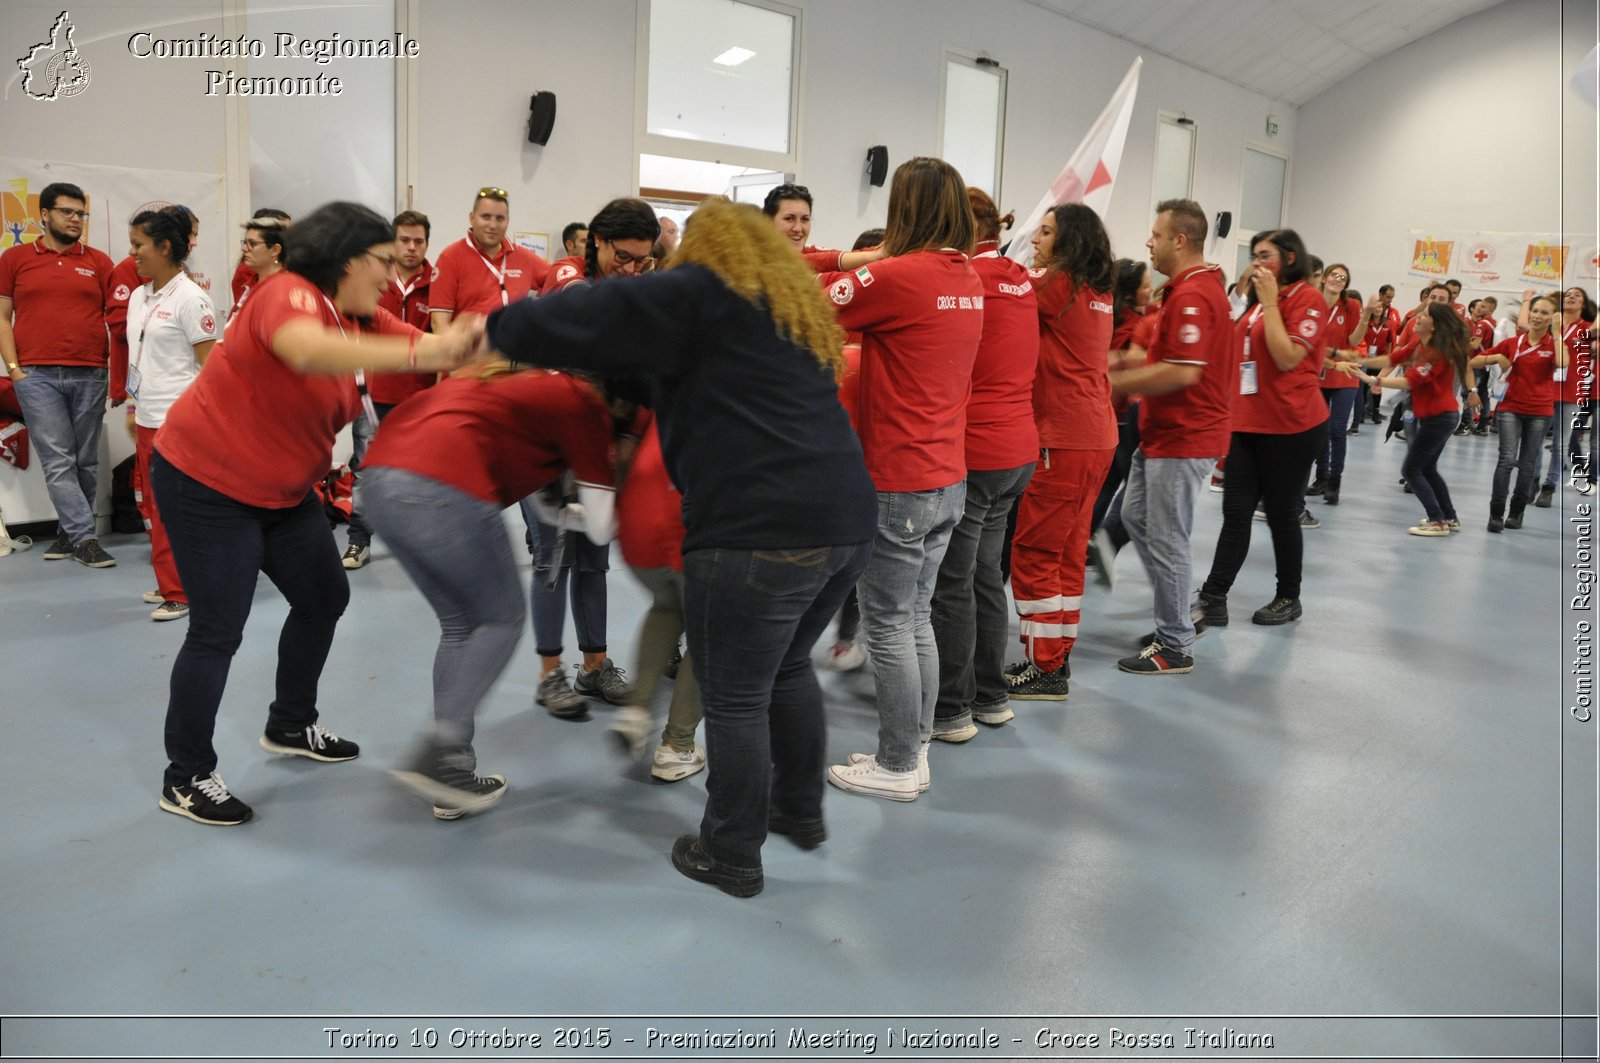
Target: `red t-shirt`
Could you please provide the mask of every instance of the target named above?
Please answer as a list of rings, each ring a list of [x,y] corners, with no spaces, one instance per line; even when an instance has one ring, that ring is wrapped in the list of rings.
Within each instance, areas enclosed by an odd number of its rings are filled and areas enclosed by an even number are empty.
[[[400,320],[423,332],[429,331],[431,319],[429,309],[431,266],[425,259],[408,284],[392,276],[379,301],[379,305]],[[437,375],[414,373],[367,374],[369,394],[374,402],[393,406],[430,387],[438,380]]]
[[[1562,336],[1568,346],[1569,362],[1564,380],[1559,383],[1558,401],[1565,403],[1578,403],[1593,399],[1596,395],[1594,383],[1595,360],[1593,346],[1594,323],[1586,320],[1581,320],[1562,328]],[[1559,321],[1554,326],[1561,328]]]
[[[1400,327],[1400,315],[1391,307],[1381,312],[1369,325],[1364,340],[1369,357],[1387,355],[1395,340]]]
[[[449,245],[440,255],[431,277],[430,310],[459,314],[468,312],[486,314],[537,291],[545,281],[549,266],[542,258],[507,241],[492,259],[482,255],[470,235]]]
[[[12,326],[20,365],[105,367],[108,361],[107,304],[113,264],[107,254],[77,242],[63,252],[52,251],[41,238],[32,243],[13,246],[0,255],[0,297],[12,299],[14,315]]]
[[[1482,351],[1484,355],[1497,354],[1506,356],[1512,363],[1506,378],[1507,390],[1497,408],[1509,412],[1536,417],[1553,417],[1556,392],[1553,336],[1548,331],[1539,344],[1530,344],[1527,333],[1520,333]]]
[[[818,276],[823,289],[836,306],[843,328],[862,332],[862,356],[856,424],[868,469],[878,491],[911,492],[944,488],[965,479],[965,410],[984,319],[982,284],[963,253],[947,250],[915,252],[885,259],[853,272],[829,272]]]
[[[849,418],[852,429],[856,430],[857,413],[859,401],[861,361],[861,349],[859,343],[844,345],[842,352],[846,365],[844,377],[839,384],[839,399]]]
[[[1041,448],[1088,450],[1115,448],[1118,436],[1110,395],[1108,357],[1113,329],[1112,296],[1082,286],[1074,293],[1069,275],[1034,268],[1027,272],[1036,287],[1040,341],[1038,365],[1033,386],[1033,408]]]
[[[665,465],[658,432],[652,421],[641,439],[617,501],[618,539],[624,561],[635,569],[668,568],[681,572],[683,568],[681,549],[685,530],[682,520],[682,496],[673,485]]]
[[[968,470],[987,471],[1014,469],[1037,459],[1038,436],[1034,420],[1032,398],[1040,341],[1037,302],[1026,267],[992,252],[972,258],[971,265],[980,278],[984,293],[983,329],[972,372],[972,387],[966,410],[965,457]]]
[[[1324,364],[1321,376],[1321,388],[1330,390],[1360,387],[1360,382],[1353,375],[1328,367],[1325,362],[1333,357],[1336,350],[1350,348],[1350,335],[1359,325],[1363,311],[1361,305],[1351,298],[1341,298],[1332,306],[1327,308],[1326,324],[1323,334]]]
[[[1247,371],[1244,363],[1254,360],[1258,388],[1254,394],[1240,394],[1234,405],[1233,431],[1267,434],[1294,434],[1310,430],[1328,419],[1329,409],[1320,392],[1319,379],[1322,370],[1323,332],[1327,308],[1323,295],[1301,280],[1279,292],[1278,307],[1290,341],[1307,352],[1289,371],[1279,370],[1271,356],[1266,343],[1264,310],[1259,304],[1242,315],[1235,328],[1235,344],[1240,353],[1241,381]]]
[[[1140,447],[1149,458],[1212,458],[1228,453],[1231,434],[1231,413],[1239,385],[1230,307],[1220,269],[1213,265],[1201,265],[1182,272],[1169,281],[1149,350],[1149,361],[1201,367],[1201,378],[1189,387],[1172,392],[1142,396],[1140,415]]]
[[[256,272],[241,259],[237,266],[231,279],[230,288],[232,299],[232,306],[237,307],[246,290],[256,284],[260,278]]]
[[[541,295],[562,289],[573,283],[585,280],[586,258],[580,255],[563,258],[550,266],[540,290]]]
[[[129,298],[133,291],[144,284],[145,279],[139,276],[134,259],[130,256],[116,264],[109,278],[106,311],[106,321],[110,337],[109,360],[109,390],[112,398],[119,402],[127,398],[126,385],[129,352],[126,327]]]
[[[1494,336],[1496,329],[1496,324],[1493,318],[1481,318],[1468,321],[1470,335],[1480,341],[1480,345],[1474,354],[1485,352],[1494,345]]]
[[[303,374],[272,353],[271,340],[284,325],[303,320],[353,337],[362,332],[410,336],[417,331],[380,308],[368,327],[338,314],[324,294],[303,277],[283,270],[260,281],[207,359],[197,379],[173,404],[154,444],[165,459],[192,478],[244,504],[281,510],[301,503],[314,483],[328,473],[334,438],[361,410],[353,375]]]
[[[590,385],[567,374],[536,370],[483,379],[450,378],[388,414],[364,457],[364,467],[395,467],[425,476],[502,507],[510,506],[555,480],[567,467],[584,484],[608,487],[615,481],[611,462],[612,420],[604,401]]]
[[[1417,359],[1405,370],[1405,377],[1411,386],[1413,415],[1419,419],[1446,414],[1457,415],[1460,409],[1457,399],[1458,384],[1456,374],[1450,363],[1429,346],[1423,345],[1417,349]]]

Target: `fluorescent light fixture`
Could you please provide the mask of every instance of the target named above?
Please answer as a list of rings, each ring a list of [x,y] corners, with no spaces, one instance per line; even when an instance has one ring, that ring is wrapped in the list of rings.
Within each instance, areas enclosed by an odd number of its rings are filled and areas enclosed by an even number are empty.
[[[722,65],[731,67],[739,65],[754,57],[756,53],[743,47],[734,46],[714,58],[713,62]]]

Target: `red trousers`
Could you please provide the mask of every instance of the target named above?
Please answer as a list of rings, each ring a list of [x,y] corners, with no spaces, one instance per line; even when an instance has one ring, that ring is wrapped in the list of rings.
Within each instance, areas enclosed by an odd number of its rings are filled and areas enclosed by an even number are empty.
[[[137,445],[133,484],[136,502],[146,528],[151,537],[152,551],[151,560],[158,584],[158,590],[164,600],[187,604],[187,598],[177,572],[166,530],[161,520],[153,493],[150,489],[150,462],[157,429],[136,426]]]
[[[1115,447],[1101,450],[1042,450],[1031,481],[1021,499],[1014,536],[1011,569],[1012,590],[1020,620],[1020,635],[1027,657],[1042,672],[1059,670],[1073,647],[1078,630],[1093,507],[1115,453]]]

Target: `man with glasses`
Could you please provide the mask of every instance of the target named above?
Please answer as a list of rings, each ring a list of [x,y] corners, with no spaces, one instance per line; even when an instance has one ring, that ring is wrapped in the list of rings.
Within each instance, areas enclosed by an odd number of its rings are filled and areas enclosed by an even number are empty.
[[[73,184],[50,183],[39,194],[43,234],[33,243],[14,246],[0,256],[0,350],[45,474],[46,484],[60,524],[59,536],[44,554],[45,560],[71,558],[90,568],[108,568],[117,563],[98,543],[94,513],[101,433],[108,394],[108,342],[106,310],[113,264],[107,255],[82,243],[89,213],[85,193]]]
[[[489,313],[537,291],[544,283],[550,266],[535,253],[517,246],[505,238],[509,222],[508,192],[501,187],[480,187],[469,215],[469,233],[460,241],[454,242],[441,253],[432,274],[430,312],[435,332],[444,329],[457,313]]]

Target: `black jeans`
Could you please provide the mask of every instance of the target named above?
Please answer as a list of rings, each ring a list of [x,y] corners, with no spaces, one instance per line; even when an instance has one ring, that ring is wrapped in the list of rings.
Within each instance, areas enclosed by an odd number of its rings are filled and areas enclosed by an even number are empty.
[[[1429,520],[1442,521],[1458,519],[1447,486],[1436,467],[1445,446],[1460,423],[1460,414],[1449,412],[1414,420],[1407,432],[1408,450],[1400,471],[1423,506]]]
[[[1008,688],[1003,670],[1011,615],[1001,571],[1007,516],[1032,478],[1034,462],[1013,469],[993,471],[969,471],[964,515],[954,530],[936,579],[932,608],[932,622],[938,651],[940,684],[935,710],[936,719],[968,722],[974,706],[990,706],[1008,701]]]
[[[1224,479],[1223,522],[1211,570],[1203,585],[1204,593],[1226,598],[1248,554],[1254,510],[1258,501],[1263,503],[1271,535],[1276,567],[1276,598],[1300,598],[1303,558],[1303,534],[1299,522],[1308,475],[1316,458],[1326,447],[1330,427],[1326,421],[1308,430],[1289,435],[1236,432],[1232,435]]]
[[[867,565],[871,543],[838,546],[764,550],[709,548],[684,553],[685,625],[693,668],[701,686],[707,746],[707,802],[699,833],[700,846],[718,862],[744,869],[759,868],[770,808],[795,819],[821,818],[826,738],[821,693],[810,658],[811,650]]]
[[[303,502],[283,510],[248,506],[189,477],[163,459],[158,450],[152,458],[151,478],[156,500],[190,604],[187,633],[172,670],[165,732],[167,785],[184,784],[217,768],[217,756],[212,743],[215,721],[233,657],[241,641],[259,575],[264,572],[285,597],[290,608],[279,638],[275,698],[268,710],[266,728],[273,732],[295,732],[318,721],[317,685],[339,620],[349,601],[349,586],[336,543],[319,499],[309,490]]]

